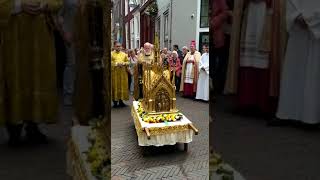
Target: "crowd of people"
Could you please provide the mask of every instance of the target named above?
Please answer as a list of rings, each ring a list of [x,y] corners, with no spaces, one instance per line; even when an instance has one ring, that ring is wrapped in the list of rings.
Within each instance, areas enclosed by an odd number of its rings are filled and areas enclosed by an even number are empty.
[[[212,69],[214,81],[215,94],[230,94],[235,95],[238,112],[258,113],[270,118],[269,125],[277,125],[292,121],[297,122],[303,122],[303,124],[312,125],[320,123],[320,106],[318,93],[320,89],[320,83],[317,81],[320,76],[320,55],[317,50],[320,42],[319,9],[320,5],[319,1],[285,0],[215,0],[212,4],[213,11],[210,27],[213,32],[213,39],[214,55]]]
[[[209,49],[208,45],[203,45],[202,50],[203,50],[203,54],[197,51],[195,41],[192,41],[190,45],[190,49],[186,46],[183,47],[181,52],[178,45],[174,45],[172,51],[168,50],[168,48],[164,48],[160,50],[160,62],[162,66],[168,66],[170,70],[170,80],[174,78],[175,82],[176,92],[181,92],[183,97],[193,98],[197,100],[208,101],[209,97]],[[126,49],[122,47],[121,43],[115,41],[112,56],[112,96],[114,107],[125,106],[124,101],[129,100],[129,94],[133,95],[135,90],[134,85],[134,81],[138,81],[134,77],[134,73],[135,69],[141,60],[140,55],[142,51],[154,51],[153,45],[147,42],[144,46],[139,49]]]

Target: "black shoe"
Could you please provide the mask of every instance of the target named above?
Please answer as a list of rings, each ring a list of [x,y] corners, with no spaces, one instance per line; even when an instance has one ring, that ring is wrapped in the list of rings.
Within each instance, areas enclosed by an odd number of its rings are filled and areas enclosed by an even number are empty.
[[[267,122],[267,125],[270,126],[284,126],[288,124],[284,121],[286,120],[282,120],[278,118],[273,118]]]
[[[10,124],[6,125],[7,133],[8,131],[9,137],[8,146],[11,147],[20,147],[22,145],[21,136],[21,132],[23,125],[8,125]]]
[[[319,129],[319,124],[308,124],[302,123],[301,126],[304,130],[311,131],[318,131]]]
[[[26,136],[28,141],[33,144],[46,144],[48,143],[47,136],[42,133],[39,129],[37,125],[38,124],[32,123],[27,123],[25,130],[26,130]]]
[[[119,106],[122,107],[126,107],[126,103],[125,105],[121,99],[119,102]]]
[[[118,104],[118,102],[117,101],[113,101],[113,105],[114,103],[113,108],[115,108],[119,107]]]

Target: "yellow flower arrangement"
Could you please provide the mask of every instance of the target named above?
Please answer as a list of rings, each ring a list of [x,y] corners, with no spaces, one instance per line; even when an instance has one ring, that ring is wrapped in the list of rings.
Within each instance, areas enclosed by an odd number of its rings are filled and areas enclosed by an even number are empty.
[[[168,122],[172,122],[176,121],[181,120],[183,116],[182,113],[171,113],[167,114],[151,115],[147,115],[144,109],[142,108],[141,103],[142,102],[139,102],[137,111],[140,118],[142,118],[143,121],[147,123],[155,123]]]

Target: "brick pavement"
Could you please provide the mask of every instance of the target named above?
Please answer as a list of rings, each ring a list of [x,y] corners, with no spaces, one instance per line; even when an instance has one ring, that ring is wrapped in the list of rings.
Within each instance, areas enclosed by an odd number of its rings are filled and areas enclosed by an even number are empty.
[[[121,179],[135,179],[139,180],[146,179],[166,179],[170,180],[189,179],[204,180],[209,179],[208,174],[209,163],[208,165],[209,147],[208,137],[209,131],[208,124],[209,120],[209,116],[208,112],[209,108],[209,103],[199,102],[188,99],[177,97],[177,106],[195,125],[199,130],[199,135],[195,136],[189,146],[188,152],[184,152],[182,143],[173,146],[155,147],[143,147],[138,146],[137,136],[135,130],[133,121],[131,117],[129,106],[124,108],[112,109],[112,180]],[[131,101],[126,102],[126,104],[130,105]],[[143,152],[148,152],[144,156]]]

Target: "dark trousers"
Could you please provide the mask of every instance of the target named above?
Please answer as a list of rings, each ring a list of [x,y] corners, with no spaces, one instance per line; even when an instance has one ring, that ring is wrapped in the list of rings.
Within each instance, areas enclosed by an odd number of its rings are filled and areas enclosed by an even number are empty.
[[[179,92],[180,91],[180,87],[181,77],[175,76],[175,80],[176,92]]]
[[[63,85],[63,74],[65,66],[66,60],[66,49],[63,38],[62,37],[58,31],[55,31],[54,34],[55,40],[56,58],[56,63],[57,81],[57,87],[60,89],[62,89]]]
[[[210,67],[210,75],[213,80],[214,89],[214,93],[217,94],[222,94],[224,89],[226,78],[227,70],[228,66],[229,50],[230,40],[230,36],[228,35],[226,35],[226,42],[224,47],[218,48],[214,48],[213,51],[213,64],[211,69]]]
[[[131,81],[132,83],[132,78],[130,73],[128,73],[128,88],[130,92]]]
[[[171,72],[171,78],[170,79],[172,83],[173,77],[174,76],[176,77],[174,77],[175,79],[176,92],[179,92],[180,91],[180,87],[181,77],[178,77],[177,75],[173,75],[173,72]]]
[[[93,104],[92,108],[93,116],[95,117],[104,116],[105,114],[104,89],[104,70],[101,68],[102,69],[98,69],[92,70],[92,78],[93,96]]]

